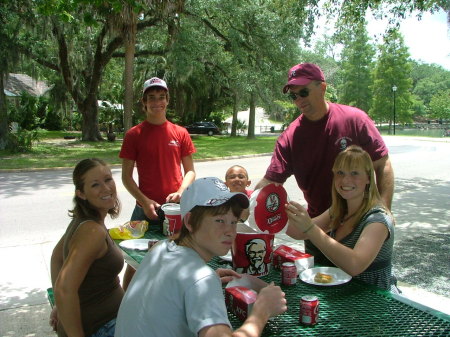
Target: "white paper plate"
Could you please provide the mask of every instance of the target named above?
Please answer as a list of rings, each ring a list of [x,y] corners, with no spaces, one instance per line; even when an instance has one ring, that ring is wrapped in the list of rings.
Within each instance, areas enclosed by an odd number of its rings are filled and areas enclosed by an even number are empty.
[[[340,269],[335,267],[317,267],[304,270],[299,276],[302,281],[309,284],[323,286],[331,286],[338,285],[346,283],[350,281],[352,277]],[[315,282],[314,279],[315,276],[318,272],[327,274],[333,276],[333,281],[329,283],[323,283]]]
[[[232,260],[231,249],[227,254],[223,256],[219,256],[219,258],[221,258],[223,260],[231,262]]]
[[[119,247],[120,246],[124,248],[137,250],[141,250],[145,251],[148,250],[148,241],[149,243],[150,239],[131,239],[129,240],[125,240],[119,243]]]

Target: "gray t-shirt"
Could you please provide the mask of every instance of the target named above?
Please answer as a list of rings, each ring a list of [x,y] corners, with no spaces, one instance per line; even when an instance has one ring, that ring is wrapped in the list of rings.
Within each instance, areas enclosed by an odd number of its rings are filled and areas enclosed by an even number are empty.
[[[208,326],[220,324],[231,325],[228,319],[221,282],[218,276],[195,251],[187,247],[179,246],[172,241],[164,240],[156,245],[143,259],[126,292],[118,313],[115,336],[120,337],[153,337],[163,337],[196,336],[201,329]]]
[[[398,292],[396,285],[396,280],[392,271],[392,260],[394,240],[394,229],[393,218],[385,211],[379,207],[375,207],[370,210],[364,215],[359,223],[351,233],[339,241],[342,244],[353,249],[365,227],[370,224],[376,222],[385,224],[389,233],[378,254],[370,266],[362,273],[354,277],[367,283],[375,285],[383,289],[394,292]],[[335,231],[330,231],[330,236],[335,239]]]

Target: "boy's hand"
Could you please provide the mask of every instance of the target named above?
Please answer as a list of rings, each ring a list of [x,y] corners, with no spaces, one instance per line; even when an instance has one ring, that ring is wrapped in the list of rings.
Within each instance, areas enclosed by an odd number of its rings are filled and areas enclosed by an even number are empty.
[[[216,272],[220,278],[222,283],[224,284],[229,282],[233,280],[233,277],[240,278],[242,276],[233,270],[231,269],[219,268],[215,270],[217,271]]]
[[[170,194],[169,194],[166,199],[166,202],[169,203],[179,203],[181,198],[181,193],[175,192]]]
[[[285,298],[285,294],[278,285],[276,287],[272,281],[268,286],[262,289],[259,293],[257,299],[255,303],[254,310],[256,307],[259,312],[268,318],[281,314],[287,311],[287,302]]]
[[[158,209],[159,209],[161,205],[157,203],[157,202],[150,199],[149,198],[149,202],[142,205],[143,209],[145,214],[149,219],[154,220],[158,219],[157,210]]]

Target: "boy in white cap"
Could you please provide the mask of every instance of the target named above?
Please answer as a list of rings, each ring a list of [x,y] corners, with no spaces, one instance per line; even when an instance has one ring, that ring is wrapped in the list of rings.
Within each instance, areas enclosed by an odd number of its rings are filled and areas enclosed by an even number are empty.
[[[232,276],[239,276],[234,271],[227,269],[212,270],[206,263],[215,256],[227,255],[236,235],[236,225],[243,209],[249,208],[249,201],[245,193],[231,192],[219,178],[199,178],[184,191],[181,200],[181,212],[184,223],[179,237],[175,241],[165,240],[154,246],[150,252],[145,256],[124,297],[117,318],[116,337],[131,336],[135,337],[170,336],[259,336],[270,317],[283,313],[287,310],[285,295],[279,287],[272,284],[261,290],[250,315],[240,328],[233,332],[227,314],[221,282],[228,282]]]
[[[130,220],[147,220],[151,225],[162,225],[162,220],[158,219],[157,211],[162,204],[169,202],[178,203],[183,190],[195,180],[195,172],[192,154],[196,151],[189,134],[185,128],[172,123],[166,119],[166,111],[169,101],[169,91],[165,80],[154,77],[144,82],[142,102],[143,108],[146,115],[146,120],[130,129],[125,136],[119,156],[122,160],[122,183],[136,200],[136,205]],[[135,270],[128,266],[123,281],[123,286],[125,290]],[[138,173],[138,184],[133,177],[133,172],[136,165]],[[183,166],[184,176],[180,167]]]

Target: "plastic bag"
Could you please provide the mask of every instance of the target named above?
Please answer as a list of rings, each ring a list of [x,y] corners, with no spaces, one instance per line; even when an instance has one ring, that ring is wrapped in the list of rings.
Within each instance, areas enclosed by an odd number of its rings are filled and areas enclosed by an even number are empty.
[[[122,239],[120,240],[129,239],[137,239],[143,237],[148,228],[148,222],[144,220],[140,221],[129,221],[122,225],[109,229],[109,233],[112,239]]]

